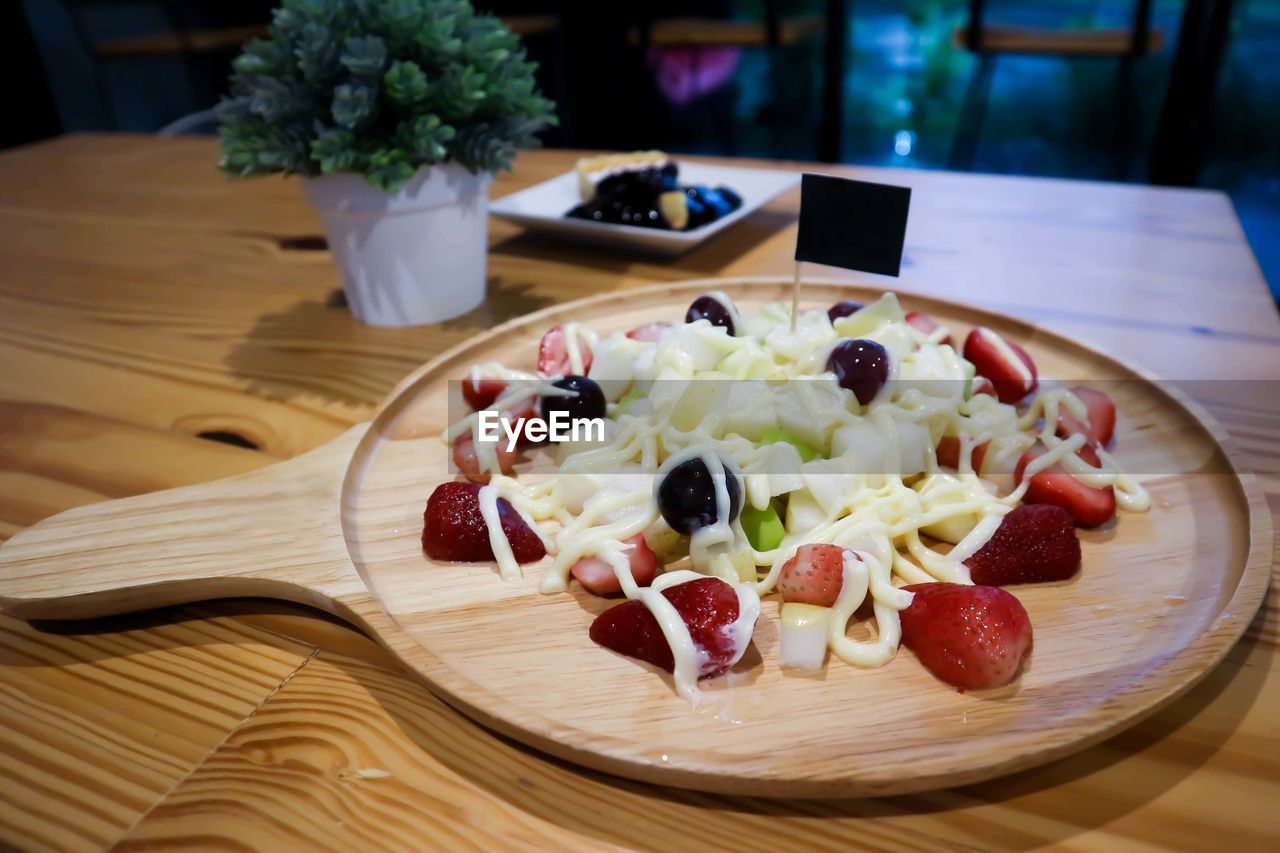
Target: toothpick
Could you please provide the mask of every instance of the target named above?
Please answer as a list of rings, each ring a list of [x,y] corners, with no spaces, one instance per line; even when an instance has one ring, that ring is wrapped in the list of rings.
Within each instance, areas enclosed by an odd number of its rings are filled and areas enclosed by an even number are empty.
[[[792,296],[791,321],[790,329],[793,334],[797,331],[797,326],[799,309],[801,282],[801,261],[796,261],[795,265]]]

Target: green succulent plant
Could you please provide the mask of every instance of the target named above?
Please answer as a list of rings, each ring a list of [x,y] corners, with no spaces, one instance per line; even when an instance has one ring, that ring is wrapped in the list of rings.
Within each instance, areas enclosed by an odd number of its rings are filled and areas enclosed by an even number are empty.
[[[517,150],[537,147],[539,132],[556,122],[552,102],[539,93],[533,77],[537,65],[528,60],[519,39],[496,18],[476,13],[467,0],[285,0],[275,12],[266,38],[249,41],[234,62],[230,95],[219,104],[221,150],[220,169],[238,178],[277,172],[313,176],[341,172],[359,172],[375,187],[397,190],[422,166],[455,161],[475,173],[508,169]]]

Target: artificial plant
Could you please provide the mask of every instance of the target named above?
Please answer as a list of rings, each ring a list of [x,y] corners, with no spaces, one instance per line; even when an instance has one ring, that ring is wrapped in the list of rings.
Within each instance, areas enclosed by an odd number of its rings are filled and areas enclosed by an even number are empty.
[[[534,77],[536,64],[528,60],[519,39],[496,18],[476,13],[467,0],[286,0],[275,12],[266,38],[249,41],[234,62],[230,94],[219,106],[222,170],[237,177],[285,172],[313,176],[341,172],[361,173],[373,185],[389,191],[400,188],[421,166],[455,162],[476,173],[507,169],[517,150],[537,146],[537,133],[555,122],[552,103],[538,92]]]

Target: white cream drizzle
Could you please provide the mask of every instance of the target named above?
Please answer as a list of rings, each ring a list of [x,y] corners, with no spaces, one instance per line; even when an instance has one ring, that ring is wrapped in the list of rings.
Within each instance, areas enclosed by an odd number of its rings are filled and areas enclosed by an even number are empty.
[[[1003,336],[986,327],[980,327],[980,330],[1000,355],[1002,359],[1012,366],[1015,371],[1023,382],[1024,387],[1029,386],[1033,379],[1033,375],[1028,367],[1008,343]]]
[[[598,339],[595,333],[576,322],[570,322],[563,325],[565,347],[571,369],[570,373],[574,375],[586,375],[585,361],[583,353],[583,342],[589,347],[594,345]]]
[[[720,667],[709,660],[709,655],[695,644],[688,628],[673,605],[661,594],[664,589],[705,577],[697,572],[685,570],[666,573],[657,577],[650,587],[638,590],[638,598],[653,614],[672,650],[674,664],[673,675],[677,692],[695,707],[702,699],[697,683],[701,675]],[[735,665],[745,652],[760,611],[760,598],[749,584],[733,584],[739,602],[739,612],[737,618],[723,629],[730,637],[734,654],[727,666]]]
[[[1103,448],[1095,447],[1101,466],[1094,468],[1076,454],[1087,442],[1085,436],[1077,434],[1064,439],[1055,435],[1059,412],[1064,408],[1078,419],[1087,420],[1087,406],[1068,388],[1050,388],[1040,392],[1019,420],[1019,428],[1029,429],[1041,422],[1038,440],[1048,448],[1047,452],[1028,464],[1025,470],[1022,485],[1005,499],[1011,503],[1023,496],[1032,476],[1058,463],[1075,478],[1095,488],[1114,487],[1117,505],[1128,511],[1143,512],[1150,508],[1150,494],[1136,480],[1121,469],[1112,455]]]
[[[912,603],[913,593],[893,587],[890,578],[890,568],[869,552],[848,550],[844,559],[841,590],[833,609],[828,643],[832,653],[854,666],[873,667],[884,665],[895,655],[901,639],[901,627],[898,613]],[[853,614],[865,599],[868,591],[872,591],[874,612],[878,635],[874,641],[854,641],[846,636],[848,623]]]
[[[826,542],[850,548],[828,638],[832,653],[855,666],[879,666],[892,658],[901,640],[899,613],[912,598],[893,583],[971,582],[964,561],[982,548],[1024,494],[1031,476],[1056,464],[1090,485],[1112,485],[1121,508],[1140,512],[1150,506],[1149,494],[1102,449],[1098,469],[1075,456],[1086,438],[1055,436],[1058,411],[1088,417],[1083,403],[1067,389],[1043,388],[1022,413],[986,394],[961,399],[967,364],[949,345],[940,345],[945,329],[926,336],[904,323],[896,301],[875,303],[858,334],[884,342],[891,353],[894,379],[868,407],[831,405],[821,382],[760,383],[761,395],[741,408],[772,408],[776,422],[829,454],[837,431],[851,427],[842,456],[800,463],[798,455],[780,469],[776,449],[735,431],[743,420],[724,404],[692,419],[671,417],[711,386],[681,388],[675,380],[740,378],[789,379],[822,375],[826,353],[837,339],[823,311],[802,313],[792,335],[786,305],[766,306],[758,315],[742,316],[724,293],[709,294],[727,307],[735,319],[736,337],[702,325],[673,327],[656,342],[629,341],[612,354],[632,358],[629,380],[646,390],[660,380],[644,406],[617,415],[605,442],[564,455],[555,478],[523,485],[497,473],[497,458],[480,460],[495,476],[481,491],[481,509],[503,578],[522,576],[499,522],[497,498],[507,499],[554,556],[538,587],[543,594],[565,591],[574,563],[594,555],[612,568],[626,597],[646,603],[673,649],[676,690],[689,701],[698,702],[697,680],[705,660],[661,590],[708,574],[721,577],[738,591],[740,606],[734,649],[744,651],[763,596],[773,590],[782,566],[802,544]],[[691,569],[662,573],[648,589],[636,585],[624,540],[660,526],[655,487],[673,467],[694,458],[703,460],[715,486],[717,521],[688,537]],[[788,529],[782,546],[763,552],[750,548],[738,519],[730,520],[726,469],[740,482],[742,505],[763,509],[777,495],[789,495],[793,510],[808,507],[802,527]],[[493,407],[507,412],[536,395],[563,394],[545,378],[489,364],[473,369],[472,378],[501,378],[509,384]],[[1029,463],[1021,486],[1000,497],[985,476],[1006,472],[1037,439],[1046,450]],[[877,639],[861,643],[846,637],[847,623],[868,596],[873,602]],[[582,341],[594,347],[599,339],[588,329],[564,323],[566,352],[573,371],[582,372]],[[940,471],[933,448],[942,435],[959,437],[959,473]],[[949,524],[957,544],[945,555],[926,544],[920,530]],[[1029,384],[1031,373],[999,335],[990,335],[997,348]],[[446,441],[474,427],[473,414],[447,429]],[[973,450],[987,444],[982,472],[973,471]],[[917,453],[922,461],[917,474],[898,467]],[[561,528],[550,538],[537,523],[556,522]],[[581,484],[574,477],[599,477],[600,483]],[[636,474],[634,480],[615,476],[622,469]]]
[[[525,524],[539,537],[548,554],[556,553],[556,546],[537,525],[526,510],[512,500],[512,496],[521,494],[515,481],[504,477],[494,477],[490,484],[484,486],[479,490],[478,497],[481,513],[486,525],[489,542],[499,568],[500,576],[505,580],[515,580],[523,576],[519,563],[515,559],[507,536],[501,525],[501,518],[498,498],[505,498]]]

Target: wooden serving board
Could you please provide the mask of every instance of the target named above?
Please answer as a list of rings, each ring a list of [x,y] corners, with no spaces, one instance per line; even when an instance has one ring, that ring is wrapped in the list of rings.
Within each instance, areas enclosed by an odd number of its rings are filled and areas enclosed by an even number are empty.
[[[84,618],[223,596],[269,596],[307,603],[347,618],[380,640],[443,698],[486,726],[567,760],[643,781],[723,792],[782,797],[886,795],[963,784],[1038,765],[1098,741],[1156,710],[1209,672],[1241,635],[1262,600],[1271,568],[1272,530],[1265,501],[1252,478],[1239,472],[1223,431],[1195,404],[1136,370],[1071,340],[1010,318],[935,299],[904,297],[905,306],[927,311],[962,335],[971,325],[989,325],[1025,345],[1046,378],[1130,380],[1111,387],[1120,411],[1115,454],[1152,491],[1153,509],[1084,533],[1084,571],[1070,583],[1013,588],[1032,616],[1036,647],[1019,681],[1002,691],[960,694],[933,679],[905,649],[884,668],[863,671],[833,660],[821,674],[796,675],[777,667],[777,597],[767,599],[748,654],[728,676],[702,683],[716,700],[694,711],[674,693],[669,675],[591,644],[586,632],[594,615],[611,604],[580,591],[545,597],[536,591],[543,567],[527,567],[523,581],[503,583],[492,566],[434,564],[421,553],[420,536],[425,499],[447,475],[447,452],[437,437],[447,421],[448,380],[461,378],[473,363],[495,360],[531,369],[541,334],[553,324],[576,319],[606,334],[656,320],[680,321],[689,302],[705,289],[725,289],[745,308],[789,297],[788,281],[739,278],[666,285],[569,303],[515,320],[437,358],[403,381],[373,418],[322,448],[262,471],[222,481],[72,509],[18,534],[0,549],[0,607],[23,618]],[[813,282],[803,293],[809,306],[878,295],[864,288]]]

